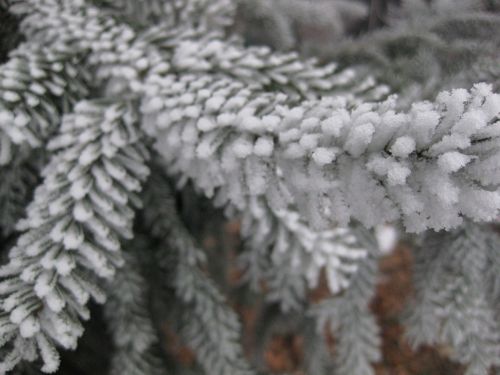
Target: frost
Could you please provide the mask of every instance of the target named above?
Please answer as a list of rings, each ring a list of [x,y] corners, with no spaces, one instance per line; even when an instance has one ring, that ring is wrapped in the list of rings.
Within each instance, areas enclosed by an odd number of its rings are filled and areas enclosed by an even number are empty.
[[[47,373],[51,373],[55,372],[59,368],[60,360],[59,355],[54,347],[46,337],[42,334],[37,334],[36,337],[37,344],[43,361],[42,371]]]
[[[391,147],[390,151],[394,156],[399,157],[405,158],[413,152],[415,151],[415,146],[416,144],[413,138],[407,136],[403,136],[398,138]]]
[[[211,119],[206,117],[205,117],[198,119],[197,126],[200,131],[202,131],[207,132],[216,128],[217,127],[217,123]]]
[[[26,232],[19,237],[17,246],[12,249],[12,258],[4,267],[8,274],[19,275],[9,281],[0,283],[0,291],[5,298],[1,308],[9,315],[11,323],[18,327],[18,336],[14,335],[9,340],[35,340],[43,361],[42,372],[54,372],[58,369],[59,359],[54,343],[73,349],[83,331],[75,316],[89,318],[85,305],[91,296],[99,302],[104,302],[104,296],[93,283],[82,278],[82,270],[106,277],[113,276],[115,267],[123,264],[118,256],[113,256],[111,263],[106,255],[110,251],[116,252],[121,248],[119,238],[129,238],[134,213],[128,207],[130,194],[141,189],[141,183],[148,174],[148,168],[141,165],[148,154],[136,149],[138,140],[135,134],[120,132],[120,147],[116,148],[116,158],[110,159],[98,152],[94,142],[96,138],[112,138],[114,133],[111,129],[130,126],[124,122],[136,120],[122,105],[112,108],[88,102],[76,106],[81,112],[66,116],[57,137],[66,141],[48,145],[57,150],[43,172],[44,181],[34,194],[33,204],[28,206],[26,219],[20,225]],[[26,351],[17,361],[23,358],[33,361],[36,357],[36,352],[29,356]],[[82,148],[75,148],[80,142],[85,142]],[[96,270],[89,267],[89,263],[98,266]],[[96,136],[88,136],[92,129]],[[119,160],[127,162],[125,167]]]
[[[444,172],[448,173],[455,172],[462,168],[470,162],[472,158],[470,156],[462,154],[458,152],[448,152],[439,156],[438,161],[439,166]]]
[[[82,201],[78,201],[74,206],[73,211],[73,215],[76,220],[82,222],[84,222],[90,219],[94,214],[90,204],[88,202]]]
[[[266,157],[270,157],[272,154],[274,147],[274,143],[272,139],[268,137],[259,137],[255,143],[254,146],[253,152],[258,156]]]
[[[23,321],[20,325],[20,332],[22,337],[27,338],[32,337],[37,333],[38,333],[40,329],[40,325],[38,321],[34,318],[33,317],[29,317]]]
[[[357,157],[361,155],[366,149],[366,148],[371,141],[375,130],[372,124],[367,123],[356,127],[349,132],[348,137],[346,141],[345,148],[353,157]]]
[[[401,207],[402,218],[409,231],[421,231],[428,227],[437,229],[460,223],[457,216],[465,202],[460,199],[460,189],[467,184],[467,173],[478,175],[479,163],[494,169],[494,161],[486,162],[490,157],[492,144],[475,141],[491,135],[495,125],[483,122],[487,116],[482,108],[487,101],[477,97],[477,91],[442,94],[440,99],[446,106],[425,102],[414,104],[408,114],[394,112],[394,97],[382,103],[366,104],[351,108],[342,100],[322,100],[305,102],[301,107],[270,104],[262,109],[265,114],[261,116],[249,105],[256,99],[248,97],[248,105],[239,93],[246,90],[232,81],[215,81],[204,85],[204,92],[214,85],[214,90],[223,88],[238,98],[229,109],[222,107],[217,114],[210,110],[210,115],[219,117],[247,110],[252,113],[244,129],[237,123],[228,123],[227,127],[201,131],[200,140],[195,142],[197,158],[192,159],[189,149],[178,144],[170,144],[174,157],[162,152],[171,168],[196,182],[210,195],[218,188],[232,193],[225,198],[238,207],[245,204],[243,198],[247,189],[241,181],[253,181],[243,163],[252,154],[266,158],[274,166],[269,170],[279,179],[277,170],[285,171],[284,183],[304,216],[310,218],[313,225],[323,225],[327,222],[346,222],[346,217],[358,220],[369,227],[381,220],[389,222],[397,219]],[[168,140],[186,127],[180,121],[171,120],[170,125],[158,127],[158,137]],[[314,207],[339,206],[340,202],[344,202],[333,217],[327,218],[327,213],[313,214]],[[349,165],[357,159],[364,164],[366,173],[353,173]],[[258,194],[269,194],[270,201],[276,201],[270,190],[259,184]],[[197,91],[196,85],[187,79],[183,89]],[[425,223],[415,226],[418,220],[414,215],[430,217]],[[242,171],[243,180],[232,178],[235,170]],[[481,95],[488,97],[495,95],[485,86]],[[332,192],[333,181],[342,185],[342,189]],[[491,215],[480,218],[479,211],[472,215],[472,220],[482,220]],[[465,174],[454,175],[452,180],[445,175],[461,171]],[[476,119],[476,125],[464,127],[472,119]],[[323,202],[318,205],[316,194],[322,195]],[[197,103],[203,109],[205,99],[200,98]],[[269,175],[264,182],[271,185],[273,180]],[[476,188],[489,190],[491,188],[480,184]],[[359,202],[373,202],[363,207],[359,206]],[[311,161],[316,165],[316,169],[307,167]],[[438,167],[442,176],[434,171]],[[253,135],[265,131],[265,135]],[[433,209],[439,204],[440,210]],[[261,129],[260,122],[266,126]]]
[[[83,177],[73,182],[70,191],[71,196],[76,199],[83,199],[90,190],[92,185],[92,180],[86,176]]]
[[[205,259],[176,215],[175,206],[183,206],[183,219],[190,220],[190,190],[208,197],[230,217],[239,218],[244,245],[240,259],[246,281],[257,289],[265,284],[267,299],[301,317],[312,289],[318,285],[323,274],[333,298],[319,307],[339,343],[340,372],[371,374],[370,363],[379,359],[377,329],[367,305],[375,290],[377,257],[392,250],[397,240],[396,227],[408,232],[467,231],[443,240],[446,260],[429,245],[423,250],[432,252],[415,269],[430,271],[422,278],[436,289],[429,293],[418,285],[442,324],[425,328],[432,342],[452,338],[452,350],[461,361],[479,358],[471,371],[487,373],[485,366],[497,363],[480,349],[498,353],[498,326],[489,310],[498,299],[496,241],[473,229],[497,219],[500,212],[500,122],[500,98],[487,83],[439,93],[435,100],[418,85],[400,84],[402,98],[387,97],[388,89],[359,68],[347,68],[300,58],[297,54],[248,45],[227,33],[233,6],[229,0],[157,2],[110,1],[103,4],[81,1],[26,0],[12,5],[26,41],[15,48],[0,69],[0,179],[1,228],[11,220],[20,234],[1,233],[14,243],[0,270],[0,372],[9,370],[21,361],[37,361],[44,372],[56,372],[59,362],[56,346],[75,348],[83,330],[81,321],[90,317],[89,300],[105,303],[101,277],[116,285],[109,298],[110,328],[114,336],[113,374],[160,373],[150,349],[155,341],[144,283],[163,282],[154,290],[165,291],[186,320],[186,334],[206,374],[253,375],[240,349],[238,317],[227,307],[201,260]],[[149,172],[149,162],[164,191],[172,185],[184,191],[146,203],[136,224],[133,216],[151,192],[140,192]],[[149,246],[163,249],[150,265],[156,272],[141,274],[138,257],[150,257]],[[398,65],[402,71],[429,57],[415,53],[415,61]],[[453,87],[470,79],[464,76],[459,82],[443,82],[442,87]],[[317,348],[313,333],[307,336],[307,347]],[[408,97],[412,96],[432,99],[420,103]],[[426,87],[440,81],[427,76]],[[441,39],[422,37],[423,44]],[[393,60],[377,53],[391,67]],[[459,45],[467,51],[474,42]],[[453,35],[454,24],[445,29]]]
[[[387,174],[388,179],[388,183],[391,185],[405,185],[407,177],[410,176],[411,172],[407,167],[395,166],[390,169],[389,170]]]
[[[253,149],[253,145],[249,139],[239,139],[235,141],[233,145],[233,149],[235,156],[242,159],[247,157],[252,154]]]
[[[38,297],[42,298],[49,294],[53,290],[55,286],[57,281],[57,277],[55,273],[49,271],[45,271],[37,278],[35,283],[34,290]]]
[[[319,166],[323,166],[332,163],[335,159],[336,154],[336,150],[334,149],[322,148],[317,148],[312,154],[313,159]]]

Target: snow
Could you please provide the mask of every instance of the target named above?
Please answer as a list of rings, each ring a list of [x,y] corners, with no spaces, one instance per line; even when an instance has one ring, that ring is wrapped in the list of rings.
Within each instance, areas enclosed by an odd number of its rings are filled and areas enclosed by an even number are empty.
[[[31,316],[28,317],[22,321],[19,327],[21,336],[25,338],[29,338],[34,336],[34,335],[40,331],[40,325],[38,321],[35,317]]]
[[[197,125],[197,127],[200,131],[205,132],[211,131],[212,130],[218,127],[217,123],[212,119],[207,117],[202,117],[198,120]]]
[[[91,218],[94,214],[94,213],[89,203],[85,201],[81,200],[80,200],[75,203],[75,204],[73,208],[73,215],[74,217],[77,221],[84,222]]]
[[[281,119],[279,116],[271,115],[267,115],[262,117],[262,120],[263,124],[268,131],[274,131],[278,128],[281,121]]]
[[[318,147],[312,154],[312,157],[316,164],[320,165],[318,166],[323,166],[331,163],[335,160],[336,156],[336,153],[334,149],[330,149],[322,147]]]
[[[12,121],[13,123],[14,117],[11,111],[3,110],[1,110],[0,113],[0,126],[9,126]]]
[[[339,112],[333,114],[328,118],[321,122],[321,129],[325,135],[330,135],[335,137],[339,136],[345,124],[348,117],[345,113],[339,111]]]
[[[415,140],[411,137],[407,136],[403,136],[396,139],[390,150],[392,154],[393,155],[397,157],[405,158],[409,155],[415,150],[416,144]]]
[[[53,373],[57,371],[59,367],[60,361],[59,354],[55,348],[46,337],[43,333],[36,334],[36,341],[43,361],[43,365],[41,369],[44,372],[49,373]]]
[[[78,248],[83,242],[85,238],[84,237],[82,229],[78,223],[72,223],[66,230],[64,234],[63,243],[65,248],[69,250],[79,249]]]
[[[2,93],[2,97],[5,101],[10,102],[16,102],[20,100],[21,98],[19,94],[15,92],[6,90]]]
[[[407,177],[410,176],[411,172],[407,167],[396,165],[389,169],[388,173],[387,175],[389,184],[393,186],[398,185],[405,185]]]
[[[62,311],[65,306],[66,306],[66,302],[62,297],[59,292],[58,293],[56,290],[52,291],[46,295],[44,300],[51,311],[56,312],[56,313]]]
[[[57,276],[55,275],[53,271],[44,271],[36,280],[34,287],[34,291],[39,298],[42,298],[52,291],[56,285],[57,280]]]
[[[452,152],[447,152],[443,154],[438,157],[438,166],[446,173],[456,172],[468,164],[472,159],[470,156],[454,151],[450,151]]]
[[[15,125],[20,127],[24,127],[29,124],[29,123],[31,119],[26,113],[22,112],[16,115],[14,119],[14,123]]]
[[[254,145],[253,151],[255,155],[263,157],[267,157],[271,156],[274,148],[274,143],[271,137],[258,137]]]
[[[244,138],[240,138],[235,141],[232,148],[234,153],[236,157],[241,158],[245,158],[252,154],[253,148],[253,144],[250,139]]]
[[[353,157],[357,157],[361,156],[366,149],[368,145],[371,141],[375,130],[374,126],[370,123],[365,123],[367,124],[360,125],[352,129],[351,130],[348,135],[344,147]]]
[[[303,148],[307,150],[311,150],[315,149],[318,145],[320,136],[317,134],[304,134],[300,139],[299,143]]]

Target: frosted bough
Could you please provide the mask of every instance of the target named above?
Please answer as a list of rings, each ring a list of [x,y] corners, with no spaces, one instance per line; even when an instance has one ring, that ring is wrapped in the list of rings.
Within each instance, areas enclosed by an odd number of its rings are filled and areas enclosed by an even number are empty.
[[[50,374],[60,369],[60,349],[75,349],[90,317],[90,299],[104,305],[113,344],[112,374],[159,374],[171,368],[172,358],[162,358],[162,316],[194,352],[197,369],[208,374],[258,374],[264,366],[249,359],[241,338],[243,327],[233,307],[231,285],[225,285],[226,257],[207,257],[201,244],[210,242],[195,220],[211,223],[200,207],[208,201],[239,229],[243,244],[233,254],[242,296],[265,295],[259,303],[276,307],[280,312],[301,316],[296,325],[327,327],[339,341],[338,355],[332,363],[309,364],[311,369],[334,367],[337,374],[373,375],[372,363],[381,360],[379,329],[368,307],[377,283],[377,261],[388,249],[376,240],[381,224],[399,229],[403,238],[416,239],[415,300],[407,317],[408,337],[414,344],[445,343],[454,350],[451,357],[468,366],[468,374],[486,374],[490,366],[498,365],[500,338],[497,235],[491,227],[500,210],[500,96],[488,82],[442,91],[431,101],[415,101],[405,109],[391,88],[360,69],[306,59],[293,52],[277,52],[266,46],[249,46],[231,31],[235,3],[224,0],[164,0],[128,1],[8,0],[7,10],[18,17],[24,41],[12,50],[7,61],[0,66],[0,227],[3,241],[0,274],[0,374],[15,371],[31,361],[34,368]],[[317,331],[306,338],[319,347],[321,361],[328,361],[326,342]],[[325,283],[329,298],[311,305],[311,290]]]

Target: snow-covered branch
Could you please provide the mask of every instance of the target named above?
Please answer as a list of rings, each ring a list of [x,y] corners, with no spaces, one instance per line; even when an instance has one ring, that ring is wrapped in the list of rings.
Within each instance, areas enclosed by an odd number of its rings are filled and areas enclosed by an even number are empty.
[[[85,68],[80,70],[77,66],[79,59],[78,54],[68,54],[49,47],[41,47],[35,44],[24,43],[11,52],[9,61],[0,66],[0,167],[8,164],[18,154],[24,155],[27,150],[43,146],[46,141],[57,129],[62,114],[70,110],[74,102],[83,98],[88,94],[87,84],[89,75]]]
[[[156,138],[156,149],[163,155],[171,172],[180,174],[183,179],[190,179],[209,196],[220,204],[228,203],[243,211],[252,197],[264,196],[270,206],[276,209],[284,209],[293,204],[315,228],[324,228],[333,224],[345,226],[354,218],[370,228],[383,221],[389,222],[401,219],[409,232],[420,232],[428,228],[437,229],[457,227],[466,216],[477,221],[488,221],[495,218],[500,207],[497,176],[500,154],[500,121],[500,95],[493,93],[487,84],[479,84],[469,91],[459,89],[441,93],[434,103],[415,103],[407,114],[395,112],[395,98],[379,103],[367,103],[352,107],[341,97],[326,98],[290,107],[286,95],[261,92],[258,88],[220,77],[184,75],[179,81],[176,76],[153,77],[145,84],[152,92],[143,99],[143,112],[148,118],[145,123],[147,131]]]
[[[120,238],[132,238],[133,208],[141,204],[136,194],[141,188],[141,183],[149,173],[144,163],[149,155],[140,142],[136,127],[137,118],[129,105],[107,101],[78,102],[74,114],[65,115],[59,134],[51,140],[48,146],[55,154],[43,172],[44,181],[35,191],[34,198],[28,207],[27,218],[20,221],[17,228],[24,231],[9,254],[9,262],[0,269],[2,303],[0,307],[0,333],[2,346],[9,344],[10,351],[0,364],[1,372],[8,371],[22,359],[33,360],[40,354],[44,363],[42,371],[55,372],[59,364],[59,357],[53,345],[57,344],[67,348],[75,348],[77,339],[84,332],[79,319],[88,319],[90,313],[85,306],[90,297],[102,302],[105,296],[94,280],[95,276],[111,277],[123,261],[120,254]]]

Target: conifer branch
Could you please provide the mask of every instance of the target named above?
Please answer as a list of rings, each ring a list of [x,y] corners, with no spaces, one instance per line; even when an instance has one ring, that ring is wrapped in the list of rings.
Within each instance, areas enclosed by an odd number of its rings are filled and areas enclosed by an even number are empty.
[[[117,13],[131,20],[132,24],[137,24],[142,29],[148,28],[151,24],[160,23],[166,23],[171,26],[182,27],[188,27],[192,29],[209,29],[215,31],[222,31],[233,23],[236,2],[229,0],[180,0],[174,1],[152,0],[144,0],[139,3],[134,0],[105,0],[103,1],[94,1],[96,5],[108,7]]]
[[[245,47],[241,40],[234,38],[228,41],[222,39],[217,34],[195,38],[177,43],[172,58],[172,69],[177,72],[187,72],[195,74],[211,73],[216,74],[221,74],[248,84],[260,86],[267,91],[276,91],[286,93],[290,104],[294,101],[315,98],[326,95],[344,95],[352,100],[376,100],[385,96],[389,90],[387,86],[377,85],[371,76],[360,80],[355,70],[349,69],[339,70],[337,64],[332,63],[320,67],[315,59],[303,60],[296,52],[284,53],[278,53],[265,46],[259,47]]]
[[[110,375],[156,375],[165,374],[165,367],[161,358],[161,354],[156,330],[153,325],[149,305],[149,287],[145,278],[141,272],[141,265],[139,257],[145,255],[140,253],[144,251],[144,245],[137,239],[128,244],[128,251],[124,253],[124,266],[120,268],[113,280],[109,283],[106,289],[108,298],[105,304],[105,314],[110,325],[115,346],[115,351],[112,357]]]
[[[268,300],[280,303],[283,311],[296,310],[302,310],[307,290],[315,288],[318,284],[321,271],[324,270],[329,289],[334,295],[348,286],[351,275],[356,272],[358,263],[368,255],[366,251],[359,243],[348,228],[339,228],[321,231],[315,231],[308,227],[296,212],[289,210],[273,210],[268,207],[265,202],[251,199],[249,209],[242,211],[242,235],[246,242],[247,249],[239,259],[246,270],[245,277],[256,290],[261,282],[265,282],[268,290]]]
[[[38,173],[42,164],[30,159],[22,161],[23,157],[18,157],[0,170],[0,225],[1,231],[4,236],[10,235],[15,229],[15,225],[24,215],[26,206],[29,202],[34,189],[39,181]],[[41,153],[37,153],[36,157],[43,159]]]
[[[377,259],[379,255],[376,240],[370,231],[359,228],[355,231],[361,243],[370,251],[370,255],[361,262],[358,271],[353,277],[349,287],[343,294],[329,299],[312,308],[311,313],[317,321],[319,332],[323,332],[326,323],[336,339],[335,354],[335,374],[344,375],[358,374],[363,375],[371,375],[375,374],[372,364],[381,360],[379,328],[369,306],[375,292],[377,277]]]
[[[487,286],[488,262],[491,245],[495,244],[493,251],[498,252],[498,235],[476,224],[468,223],[462,228],[450,233],[429,233],[425,238],[422,246],[416,253],[417,266],[415,270],[416,300],[408,310],[407,323],[408,327],[407,336],[414,345],[439,343],[449,345],[452,350],[452,358],[467,366],[466,375],[487,374],[492,365],[498,366],[500,355],[500,329],[495,310],[495,298],[489,294],[492,290]]]
[[[151,208],[145,211],[148,226],[165,241],[158,253],[158,265],[168,272],[172,267],[172,259],[176,259],[173,274],[169,276],[165,275],[165,279],[175,291],[178,300],[182,307],[182,314],[181,333],[189,346],[195,351],[198,360],[207,374],[215,373],[224,375],[255,374],[244,357],[240,339],[241,325],[238,317],[226,303],[225,299],[214,282],[203,272],[201,268],[206,260],[205,255],[199,248],[178,217],[174,207],[170,188],[160,172],[152,176],[145,192],[145,206]]]
[[[462,216],[478,221],[489,221],[497,216],[500,206],[500,195],[492,187],[497,186],[498,147],[500,95],[492,93],[489,85],[479,84],[469,91],[461,90],[440,93],[435,103],[416,103],[408,113],[395,113],[393,100],[351,108],[340,98],[306,102],[299,106],[287,106],[286,96],[267,94],[229,79],[185,76],[176,84],[171,76],[148,83],[155,86],[154,95],[144,97],[143,112],[149,117],[145,129],[157,139],[156,146],[167,162],[171,172],[191,180],[219,204],[231,203],[240,210],[247,206],[248,198],[263,196],[275,210],[293,203],[316,229],[336,223],[345,226],[353,218],[369,228],[381,222],[402,219],[409,232],[420,232],[428,228],[436,229],[456,227],[462,223]]]
[[[2,361],[0,369],[4,372],[9,370],[22,359],[32,361],[40,355],[44,364],[41,371],[55,372],[60,360],[54,345],[75,349],[77,338],[84,332],[79,319],[88,319],[89,313],[85,305],[90,297],[103,303],[105,296],[94,280],[95,276],[110,277],[123,262],[120,252],[120,238],[132,238],[133,208],[141,204],[136,194],[149,171],[144,162],[148,154],[141,142],[136,128],[137,116],[127,104],[107,101],[78,102],[74,114],[65,116],[59,134],[49,142],[48,148],[56,153],[43,171],[44,181],[36,190],[26,218],[19,222],[18,227],[24,232],[9,253],[10,262],[0,269],[2,303],[0,308],[1,346],[9,345],[10,351]]]
[[[87,95],[89,76],[87,70],[78,68],[79,56],[65,53],[50,47],[40,47],[35,44],[23,43],[10,53],[10,60],[0,66],[0,167],[8,164],[14,159],[19,159],[18,153],[25,158],[31,148],[39,148],[44,145],[47,139],[56,131],[63,113],[70,111],[74,103]]]
[[[374,100],[384,97],[388,92],[388,87],[376,84],[371,76],[365,77],[360,83],[355,70],[349,69],[338,71],[335,63],[320,67],[314,59],[302,61],[296,53],[272,53],[268,47],[243,47],[241,39],[235,38],[226,41],[223,34],[209,22],[205,23],[197,17],[199,4],[188,2],[176,6],[183,22],[176,17],[172,20],[165,20],[139,33],[110,17],[100,14],[96,8],[89,6],[76,8],[72,5],[58,7],[52,4],[52,0],[35,1],[39,9],[23,20],[23,29],[28,35],[45,43],[51,43],[66,51],[86,50],[89,54],[88,60],[90,64],[97,67],[99,79],[113,78],[132,81],[126,84],[134,90],[151,92],[150,86],[141,86],[141,80],[148,71],[153,78],[171,71],[177,73],[222,73],[246,83],[258,84],[268,89],[285,92],[289,97],[289,101],[331,94],[344,95],[354,102],[359,103],[361,99]],[[223,6],[216,2],[214,6],[218,9]],[[20,13],[28,11],[21,8]],[[129,46],[126,50],[124,44]]]
[[[106,0],[106,4],[81,0],[12,0],[10,10],[24,17],[20,28],[28,40],[11,54],[11,60],[0,67],[0,171],[10,186],[24,186],[25,169],[12,169],[35,161],[33,150],[48,144],[45,153],[51,160],[42,173],[43,179],[17,228],[23,232],[10,252],[8,264],[0,268],[0,374],[10,370],[23,359],[33,361],[40,357],[44,372],[56,371],[59,360],[56,347],[73,348],[83,329],[80,320],[88,318],[87,302],[90,297],[104,301],[96,277],[111,278],[122,262],[120,239],[133,238],[132,221],[140,200],[137,195],[147,174],[148,147],[153,143],[163,166],[180,187],[189,182],[232,217],[240,217],[247,248],[242,257],[249,281],[266,283],[269,298],[287,309],[304,309],[307,288],[316,286],[321,269],[325,269],[330,291],[343,293],[318,307],[316,314],[330,321],[339,338],[337,369],[340,373],[372,374],[371,363],[380,358],[377,329],[366,305],[373,294],[376,267],[371,233],[352,226],[359,222],[368,229],[384,222],[402,222],[409,233],[464,227],[450,234],[427,234],[416,270],[417,301],[410,317],[410,337],[414,343],[444,342],[454,348],[453,357],[469,365],[468,372],[484,374],[500,357],[498,257],[497,238],[473,222],[495,221],[500,211],[500,97],[486,84],[477,84],[470,90],[442,91],[433,102],[415,102],[409,110],[398,113],[396,98],[368,104],[386,94],[382,87],[351,69],[336,71],[333,64],[321,67],[312,60],[301,60],[296,54],[274,53],[269,48],[245,47],[239,38],[229,38],[225,30],[235,9],[227,0],[177,0],[160,4],[157,0],[147,0],[144,18],[133,14],[138,5],[128,0]],[[185,337],[195,350],[203,369],[210,374],[253,374],[240,346],[240,324],[214,283],[204,272],[204,255],[175,213],[172,195],[167,191],[146,203],[152,233],[169,251],[158,251],[159,267],[165,270],[165,282],[176,291],[177,301],[185,311]],[[153,341],[142,292],[132,296],[140,311],[130,318],[147,337],[139,347],[116,326],[118,349],[116,369],[131,359],[130,371],[142,371],[152,363],[146,358]],[[128,282],[145,290],[137,262],[131,258],[113,293]],[[27,195],[0,189],[0,206],[12,197],[21,202]],[[124,293],[115,295],[111,306],[123,308],[128,302]],[[86,96],[106,98],[77,104],[71,115],[73,103]],[[19,215],[18,204],[2,220]],[[165,187],[164,182],[152,179],[153,186]]]

